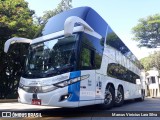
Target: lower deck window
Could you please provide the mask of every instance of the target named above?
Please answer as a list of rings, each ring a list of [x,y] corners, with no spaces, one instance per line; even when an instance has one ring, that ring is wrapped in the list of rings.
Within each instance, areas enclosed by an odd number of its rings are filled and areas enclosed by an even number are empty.
[[[129,70],[123,66],[117,63],[109,63],[108,66],[107,71],[107,75],[114,78],[126,81],[132,83],[136,84],[136,79],[140,79],[140,77],[136,74]]]

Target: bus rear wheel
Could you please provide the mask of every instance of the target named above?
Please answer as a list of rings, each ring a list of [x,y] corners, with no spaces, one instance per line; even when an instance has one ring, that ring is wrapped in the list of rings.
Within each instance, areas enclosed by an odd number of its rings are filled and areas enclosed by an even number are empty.
[[[114,105],[117,106],[119,106],[123,105],[124,101],[124,95],[123,88],[122,87],[118,87],[117,94],[117,96],[116,96]]]
[[[114,90],[111,86],[107,86],[106,90],[105,91],[104,98],[104,102],[101,106],[102,109],[109,109],[113,107],[114,102],[115,98],[115,94]]]

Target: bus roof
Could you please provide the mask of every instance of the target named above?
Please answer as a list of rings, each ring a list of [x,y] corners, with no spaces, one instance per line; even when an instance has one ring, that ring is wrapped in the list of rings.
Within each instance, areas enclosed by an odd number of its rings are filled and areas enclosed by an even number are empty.
[[[108,26],[106,22],[103,19],[96,11],[89,7],[80,7],[72,9],[71,9],[56,15],[50,18],[45,25],[38,37],[50,34],[56,32],[60,31],[64,29],[64,23],[67,18],[71,16],[75,16],[79,17],[84,20],[87,24],[91,26],[94,30],[95,31],[101,35],[101,36],[105,38],[106,34],[107,26]]]
[[[77,8],[76,8],[65,11],[50,18],[44,26],[44,27],[38,35],[37,37],[39,37],[53,33],[64,30],[64,24],[67,18],[72,16],[76,16],[84,20],[90,27],[104,38],[106,38],[107,34],[107,29],[109,26],[106,22],[96,11],[89,7],[79,7]],[[129,59],[135,64],[138,66],[136,67],[142,68],[142,65],[141,67],[140,63],[133,53],[130,51],[128,47],[124,44],[122,40],[118,40],[120,41],[117,43],[111,43],[115,45],[110,45],[115,48],[128,58]],[[118,46],[115,44],[119,44],[119,47],[122,47],[120,46],[121,44],[123,48],[125,46],[126,51],[128,51],[131,55],[129,56],[134,56],[134,57],[131,58],[127,55],[123,53],[124,51],[124,50],[122,51],[118,48],[114,46]],[[79,26],[78,24],[74,26]],[[135,59],[132,59],[133,58]]]

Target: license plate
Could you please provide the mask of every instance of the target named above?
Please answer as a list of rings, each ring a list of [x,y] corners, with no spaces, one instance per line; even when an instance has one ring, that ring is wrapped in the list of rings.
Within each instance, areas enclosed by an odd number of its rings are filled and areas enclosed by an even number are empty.
[[[41,99],[32,99],[32,105],[41,105]]]

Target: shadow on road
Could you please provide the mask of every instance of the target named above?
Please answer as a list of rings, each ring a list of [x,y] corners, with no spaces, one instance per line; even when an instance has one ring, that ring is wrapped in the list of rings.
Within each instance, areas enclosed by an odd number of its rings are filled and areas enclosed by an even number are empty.
[[[106,112],[111,113],[114,111],[101,109],[97,106],[99,105],[91,105],[93,106],[88,106],[76,108],[63,108],[49,109],[41,110],[37,111],[39,112],[45,117],[51,116],[62,117],[83,117],[81,116],[85,117],[89,117],[97,115],[98,116],[102,114],[100,113],[106,114],[104,113],[108,113]],[[124,106],[130,105],[138,102],[136,101],[132,100],[128,100],[124,102],[123,106],[120,107],[126,107]],[[110,115],[112,114],[108,114]]]
[[[120,107],[114,107],[111,109],[105,110],[107,109],[100,109],[98,105],[87,106],[83,107],[75,108],[45,108],[41,107],[43,108],[37,108],[32,106],[32,108],[28,107],[27,109],[27,106],[22,106],[25,108],[21,110],[19,109],[20,110],[16,109],[12,109],[14,108],[3,110],[5,111],[9,111],[17,113],[42,113],[40,114],[44,117],[51,117],[49,116],[56,117],[89,117],[98,116],[102,116],[106,117],[106,116],[110,117],[113,112],[122,112],[126,110],[127,111],[130,107],[130,111],[133,110],[134,112],[133,106],[140,106],[140,102],[138,102],[134,100],[129,100],[125,101],[123,105]],[[149,99],[144,102],[148,104],[149,100]],[[35,109],[32,109],[33,108]]]

